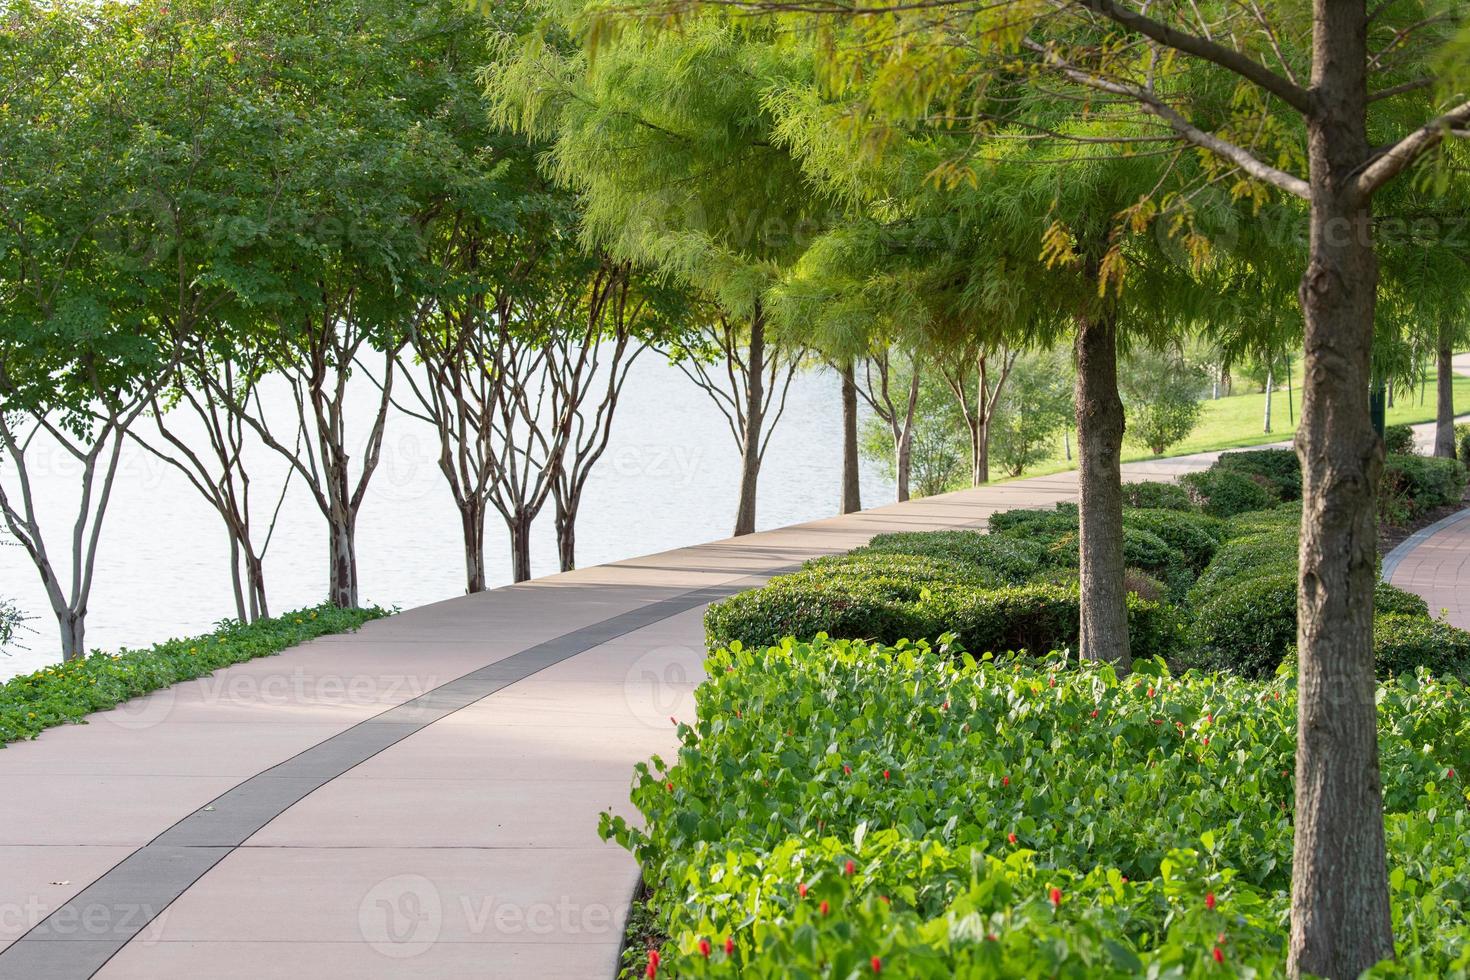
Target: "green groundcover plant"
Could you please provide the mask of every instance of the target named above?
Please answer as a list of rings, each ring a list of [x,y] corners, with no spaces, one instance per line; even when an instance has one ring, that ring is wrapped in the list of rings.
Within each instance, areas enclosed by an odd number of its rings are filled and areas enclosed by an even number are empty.
[[[636,854],[654,891],[650,906],[666,938],[655,951],[633,950],[630,973],[663,977],[1054,977],[1280,975],[1285,962],[1292,843],[1295,683],[1287,671],[1269,681],[1194,672],[1173,676],[1161,661],[1141,661],[1126,679],[1107,667],[1034,659],[976,660],[941,643],[884,647],[820,638],[753,649],[735,646],[712,653],[697,698],[699,721],[679,724],[678,758],[639,765],[632,796],[645,825],[604,814],[602,832]],[[1466,976],[1470,971],[1470,883],[1464,842],[1470,838],[1470,701],[1463,683],[1419,672],[1381,683],[1377,693],[1397,959],[1374,968],[1373,976]]]
[[[87,714],[107,709],[125,701],[171,685],[203,676],[223,667],[274,654],[315,637],[354,630],[366,622],[390,614],[379,607],[347,609],[325,604],[244,625],[232,620],[223,621],[214,633],[192,638],[172,639],[144,650],[124,650],[116,654],[98,653],[11,679],[0,686],[0,744],[35,737],[46,728],[83,719]]]

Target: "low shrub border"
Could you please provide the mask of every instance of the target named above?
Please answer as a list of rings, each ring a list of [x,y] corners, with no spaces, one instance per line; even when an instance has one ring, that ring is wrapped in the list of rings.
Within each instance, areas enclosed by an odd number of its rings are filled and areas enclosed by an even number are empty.
[[[1261,682],[1225,675],[1173,674],[1144,660],[1123,680],[1109,668],[1011,659],[979,662],[920,644],[881,649],[851,642],[819,641],[712,653],[697,697],[697,723],[678,726],[679,756],[638,766],[632,795],[643,825],[606,813],[600,830],[638,856],[653,892],[648,908],[663,940],[633,971],[659,977],[1061,976],[1084,977],[1278,975],[1284,967],[1291,866],[1296,683],[1289,674]],[[1397,958],[1385,975],[1456,976],[1470,960],[1470,887],[1461,871],[1470,815],[1464,760],[1470,756],[1470,699],[1464,685],[1419,673],[1379,685],[1380,746]]]
[[[13,741],[33,738],[46,728],[83,719],[87,715],[168,686],[207,675],[221,668],[273,654],[316,637],[355,630],[365,622],[391,614],[378,607],[345,610],[325,604],[244,625],[227,619],[214,633],[198,637],[169,640],[144,650],[124,650],[116,654],[97,653],[11,679],[0,686],[0,746]]]

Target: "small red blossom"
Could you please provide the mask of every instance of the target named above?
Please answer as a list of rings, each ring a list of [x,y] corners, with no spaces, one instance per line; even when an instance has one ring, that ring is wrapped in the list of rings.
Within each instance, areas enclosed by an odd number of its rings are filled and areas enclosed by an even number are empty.
[[[1213,892],[1208,892],[1205,897],[1205,904],[1207,909],[1213,911],[1216,906],[1216,898]]]
[[[1002,787],[1008,787],[1010,783],[1009,776],[1003,776],[1002,783]]]
[[[1212,955],[1215,961],[1220,964],[1224,964],[1224,955],[1222,950],[1219,946],[1215,946],[1212,951]]]
[[[1447,771],[1446,776],[1447,779],[1456,779],[1456,771],[1452,768]]]
[[[1049,686],[1055,689],[1056,685],[1055,677],[1050,675],[1049,680]]]
[[[888,896],[884,895],[880,895],[879,898],[886,906],[892,903]]]
[[[947,711],[950,707],[950,702],[947,700],[942,703],[942,709]]]
[[[735,948],[733,937],[727,937],[724,946],[724,950],[727,955],[733,955]]]
[[[645,976],[648,978],[655,978],[657,975],[657,968],[654,964],[650,962],[645,969]]]
[[[1094,709],[1091,713],[1091,718],[1097,718],[1099,713],[1097,709]]]
[[[1128,883],[1129,879],[1127,875],[1122,875],[1120,880],[1124,883]]]
[[[846,862],[844,866],[844,874],[847,876],[852,876],[855,871],[855,864],[853,860],[849,859]]]
[[[852,770],[849,765],[844,764],[843,769],[845,775],[851,775]]]
[[[883,777],[886,781],[890,779],[890,770],[886,769],[883,772]]]
[[[661,957],[660,952],[656,949],[651,949],[649,952],[649,966],[655,968],[659,966],[661,962]]]
[[[1206,718],[1207,724],[1213,724],[1213,714],[1209,713]]]
[[[701,955],[708,960],[712,953],[712,947],[710,942],[706,939],[700,939],[698,945],[698,949]]]
[[[826,917],[830,911],[830,906],[828,900],[822,900],[819,906],[819,911],[822,917]]]
[[[1202,744],[1207,747],[1210,743],[1210,740],[1208,736],[1204,736],[1202,740]]]
[[[1156,693],[1154,687],[1149,687],[1147,690],[1147,698],[1154,698]]]
[[[998,941],[998,936],[993,933],[989,933],[986,937],[986,941],[994,942]]]
[[[878,956],[871,957],[871,966],[873,974],[877,974],[881,972],[882,966],[881,960]]]
[[[808,885],[804,882],[800,882],[797,887],[798,893],[801,898],[806,898],[808,891]]]
[[[1049,897],[1054,907],[1059,907],[1062,901],[1062,892],[1060,888],[1053,886],[1050,890]]]
[[[1017,843],[1017,836],[1014,832],[1008,833],[1008,842],[1013,845]]]
[[[670,781],[666,783],[666,787],[667,791],[671,793],[675,790],[674,782]]]

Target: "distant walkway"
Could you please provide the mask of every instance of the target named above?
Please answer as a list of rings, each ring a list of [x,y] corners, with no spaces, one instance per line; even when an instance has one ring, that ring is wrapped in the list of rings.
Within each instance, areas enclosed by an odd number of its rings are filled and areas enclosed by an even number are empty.
[[[701,618],[706,605],[816,556],[847,550],[882,532],[982,526],[994,511],[1076,499],[1076,474],[1068,473],[974,489],[578,571],[426,606],[160,692],[0,752],[0,978],[264,978],[475,977],[585,978],[612,977],[638,869],[629,854],[595,835],[601,809],[627,814],[632,766],[654,753],[675,756],[674,719],[690,720],[704,653]],[[1125,480],[1166,480],[1210,465],[1214,453],[1125,465]]]
[[[1432,616],[1445,618],[1454,626],[1470,630],[1470,509],[1465,509],[1419,531],[1398,545],[1384,560],[1383,577],[1392,584],[1425,598]]]

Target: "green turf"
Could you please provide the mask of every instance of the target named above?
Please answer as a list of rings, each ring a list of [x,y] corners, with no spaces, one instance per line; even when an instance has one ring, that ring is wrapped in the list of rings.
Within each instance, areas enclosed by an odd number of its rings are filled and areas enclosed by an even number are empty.
[[[1190,437],[1170,448],[1164,456],[1174,456],[1290,441],[1300,416],[1301,392],[1298,387],[1290,392],[1290,409],[1286,391],[1278,390],[1273,397],[1272,433],[1263,432],[1264,393],[1242,394],[1206,402],[1200,423]],[[1432,422],[1435,417],[1436,373],[1430,372],[1421,402],[1420,389],[1400,394],[1386,416],[1388,425]],[[1454,381],[1454,399],[1457,416],[1470,413],[1470,376],[1457,375]],[[1028,469],[1023,477],[1043,475],[1072,469],[1077,464],[1067,461],[1060,451],[1053,459]],[[1123,458],[1125,462],[1156,458],[1147,449],[1125,441]]]

